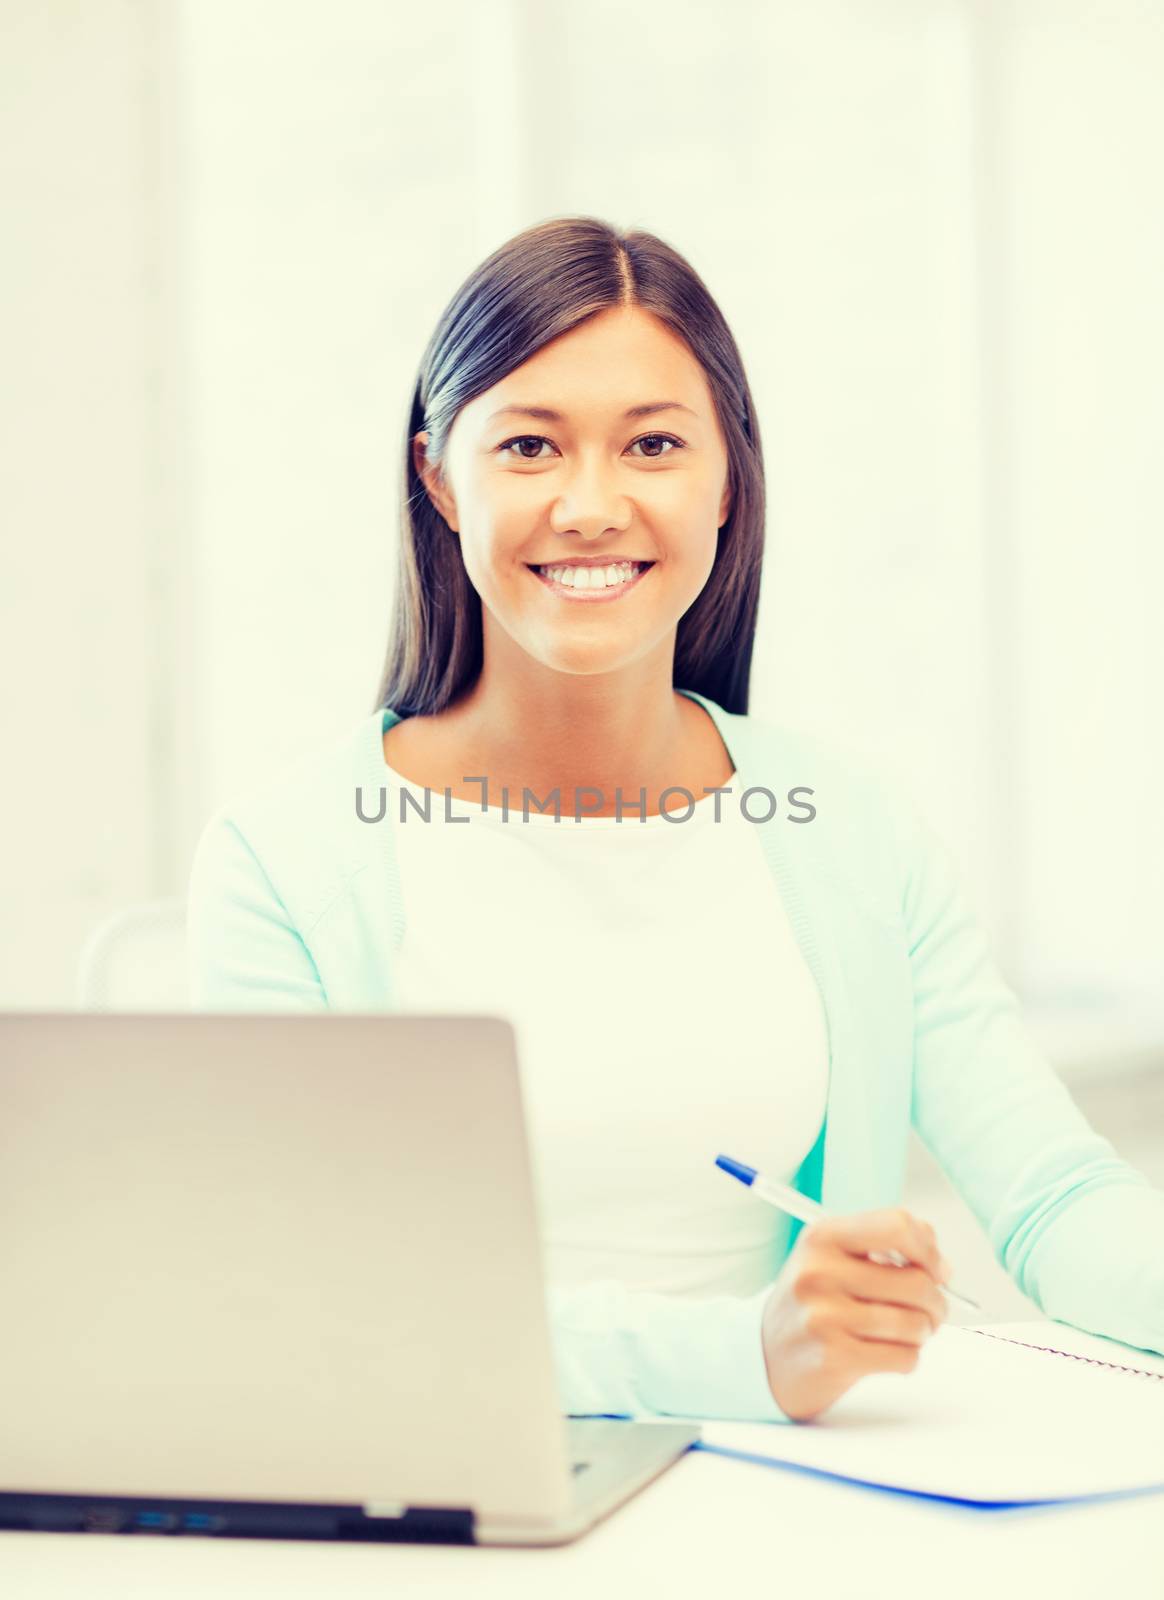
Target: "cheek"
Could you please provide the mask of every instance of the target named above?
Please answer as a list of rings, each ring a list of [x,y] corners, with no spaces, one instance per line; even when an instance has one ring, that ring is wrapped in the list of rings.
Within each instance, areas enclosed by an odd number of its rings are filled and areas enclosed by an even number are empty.
[[[480,558],[486,561],[503,557],[515,547],[528,541],[532,528],[544,518],[547,502],[545,492],[535,493],[529,485],[513,479],[488,481],[480,487],[473,500],[472,537]]]
[[[496,517],[486,507],[479,507],[471,527],[463,530],[461,541],[461,554],[470,583],[487,608],[502,613],[512,602],[515,580],[519,575],[522,549],[529,546],[529,519]]]
[[[654,517],[665,519],[659,531],[685,538],[700,538],[709,526],[714,531],[718,524],[721,487],[702,475],[677,473],[660,476],[649,485],[646,493],[640,497],[644,508]]]
[[[714,559],[718,541],[719,498],[712,485],[690,478],[680,481],[677,474],[652,501],[649,508],[644,507],[660,539],[670,550],[673,558],[685,567],[702,569]]]
[[[709,531],[705,528],[700,533],[698,543],[693,541],[687,568],[693,578],[693,587],[696,593],[701,592],[708,580],[715,564],[718,547],[718,534],[713,522]]]

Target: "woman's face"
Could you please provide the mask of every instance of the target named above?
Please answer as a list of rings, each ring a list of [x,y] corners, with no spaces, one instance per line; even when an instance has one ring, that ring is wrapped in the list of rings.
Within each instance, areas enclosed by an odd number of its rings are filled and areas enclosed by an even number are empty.
[[[461,409],[449,434],[443,474],[423,460],[423,432],[414,441],[415,463],[437,508],[459,539],[467,573],[482,602],[486,657],[503,643],[497,628],[529,656],[558,671],[580,674],[606,672],[659,650],[670,665],[678,622],[700,594],[714,564],[718,532],[730,512],[727,449],[704,372],[686,345],[655,317],[637,307],[619,307],[600,313],[556,340]],[[547,567],[627,561],[651,564],[610,588],[572,586],[544,573]]]

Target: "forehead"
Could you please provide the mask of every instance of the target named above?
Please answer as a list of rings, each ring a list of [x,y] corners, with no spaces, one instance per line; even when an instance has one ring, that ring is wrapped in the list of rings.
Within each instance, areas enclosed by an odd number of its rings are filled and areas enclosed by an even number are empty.
[[[511,404],[547,406],[577,420],[618,418],[632,405],[663,400],[677,401],[710,420],[714,407],[706,375],[686,343],[655,316],[638,307],[617,307],[597,314],[547,345],[465,406],[460,416],[471,426],[484,426],[497,408]]]

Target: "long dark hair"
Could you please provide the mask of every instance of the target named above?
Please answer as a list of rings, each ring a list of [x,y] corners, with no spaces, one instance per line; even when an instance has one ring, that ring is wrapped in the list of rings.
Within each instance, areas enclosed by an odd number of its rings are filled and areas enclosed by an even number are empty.
[[[686,343],[706,373],[727,447],[732,502],[707,584],[678,623],[672,683],[702,694],[730,712],[746,713],[762,563],[765,499],[761,444],[749,387],[734,337],[704,283],[680,254],[650,232],[621,232],[597,218],[570,217],[543,221],[508,240],[473,272],[447,305],[421,359],[410,409],[405,455],[395,610],[377,704],[405,716],[438,712],[457,700],[478,679],[483,663],[481,603],[464,567],[459,544],[429,498],[413,461],[412,438],[421,429],[428,431],[426,457],[439,463],[457,412],[553,340],[605,309],[633,304],[655,315]]]

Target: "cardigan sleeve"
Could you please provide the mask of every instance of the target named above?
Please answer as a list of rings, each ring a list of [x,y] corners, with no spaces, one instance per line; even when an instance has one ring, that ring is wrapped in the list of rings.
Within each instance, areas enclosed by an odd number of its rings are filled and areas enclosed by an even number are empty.
[[[750,1421],[793,1422],[773,1398],[767,1380],[761,1330],[763,1306],[770,1286],[747,1298],[729,1296],[689,1299],[630,1289],[615,1280],[577,1286],[547,1286],[547,1305],[553,1358],[562,1412],[572,1415],[681,1416]],[[226,812],[218,812],[204,828],[192,862],[188,894],[188,965],[190,996],[194,1010],[311,1012],[329,1009],[329,1002],[308,946],[243,831]]]
[[[907,816],[903,907],[912,973],[915,1011],[912,1118],[919,1135],[952,1179],[986,1232],[996,1257],[1020,1287],[1049,1317],[1153,1352],[1164,1353],[1164,1195],[1092,1128],[1057,1075],[1037,1050],[1022,1019],[1018,999],[996,969],[984,931],[945,846],[919,815]]]
[[[675,1416],[758,1422],[793,1422],[773,1398],[767,1381],[761,1331],[763,1309],[771,1284],[748,1297],[721,1296],[685,1299],[651,1291],[635,1290],[611,1279],[577,1286],[552,1285],[547,1289],[555,1365],[562,1409],[570,1415]]]
[[[190,1002],[195,1010],[234,1011],[315,1011],[327,1009],[328,1002],[320,977],[304,940],[242,830],[225,810],[217,812],[205,826],[194,854],[187,895],[187,955]]]

